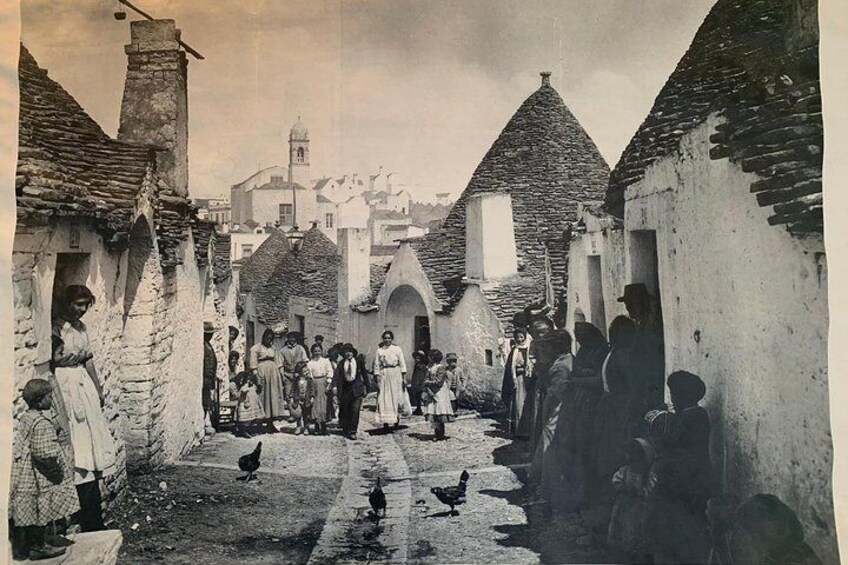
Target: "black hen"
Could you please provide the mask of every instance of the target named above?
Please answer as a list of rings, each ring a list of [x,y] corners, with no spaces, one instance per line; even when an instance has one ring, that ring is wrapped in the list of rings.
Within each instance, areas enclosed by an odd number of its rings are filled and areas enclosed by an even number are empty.
[[[377,519],[384,517],[387,505],[386,497],[381,487],[381,480],[378,476],[376,485],[369,495],[369,502],[374,512],[374,517]]]
[[[437,497],[440,502],[449,506],[451,515],[459,515],[458,511],[454,507],[466,503],[466,487],[469,477],[469,473],[464,470],[461,475],[458,486],[440,487],[435,487],[431,488],[431,492]]]
[[[260,457],[262,445],[260,441],[253,452],[249,454],[241,456],[238,461],[238,465],[241,470],[249,474],[244,477],[239,477],[238,480],[242,480],[249,481],[255,478],[254,474],[260,466]]]

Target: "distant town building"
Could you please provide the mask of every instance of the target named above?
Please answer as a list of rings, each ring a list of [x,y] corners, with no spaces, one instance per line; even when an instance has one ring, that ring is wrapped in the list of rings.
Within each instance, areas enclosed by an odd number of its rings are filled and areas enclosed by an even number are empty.
[[[213,222],[217,225],[219,230],[224,231],[228,230],[231,219],[231,207],[229,199],[204,199],[198,198],[193,200],[198,207],[197,216],[202,219],[208,220]]]

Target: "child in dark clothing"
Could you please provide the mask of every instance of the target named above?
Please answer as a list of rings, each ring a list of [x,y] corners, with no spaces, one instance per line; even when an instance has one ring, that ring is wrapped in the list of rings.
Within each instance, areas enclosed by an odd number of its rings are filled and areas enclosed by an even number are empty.
[[[24,386],[23,397],[29,408],[17,424],[13,455],[12,482],[10,497],[10,515],[15,527],[21,529],[24,539],[17,545],[15,553],[33,560],[47,559],[64,554],[66,549],[49,545],[45,540],[47,526],[57,521],[70,518],[80,507],[71,464],[58,440],[57,426],[50,418],[53,389],[48,381],[41,379],[32,379]]]
[[[709,416],[706,410],[697,403],[706,395],[706,388],[704,383],[697,375],[684,371],[676,371],[668,377],[667,382],[674,410],[674,418],[678,420],[679,434],[678,446],[688,452],[694,460],[699,470],[698,479],[701,487],[712,493],[711,464],[709,452],[710,432],[710,425]]]
[[[640,438],[631,440],[626,456],[628,463],[620,468],[614,475],[612,481],[613,489],[617,492],[610,520],[608,532],[608,544],[622,552],[628,563],[633,562],[638,563],[645,562],[649,551],[646,541],[645,527],[647,514],[646,490],[649,470],[654,459],[654,451],[649,441]]]
[[[295,435],[305,434],[309,435],[308,426],[312,419],[312,409],[315,393],[307,362],[301,361],[295,366],[295,377],[292,387],[292,393],[291,412],[296,421],[296,426]]]

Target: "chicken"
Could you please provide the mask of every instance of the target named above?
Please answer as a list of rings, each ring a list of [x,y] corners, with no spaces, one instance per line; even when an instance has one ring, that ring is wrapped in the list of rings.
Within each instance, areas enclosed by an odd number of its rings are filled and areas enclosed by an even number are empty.
[[[241,456],[238,461],[239,469],[249,474],[244,477],[240,477],[236,480],[250,481],[256,478],[254,474],[260,466],[260,457],[262,445],[262,442],[260,441],[254,451],[249,454]]]
[[[461,474],[458,486],[440,487],[435,487],[431,488],[431,493],[435,495],[439,501],[446,505],[450,506],[450,514],[455,516],[459,514],[454,507],[466,503],[466,485],[469,478],[469,474],[465,469]]]
[[[387,505],[386,497],[381,487],[381,478],[377,477],[376,485],[369,495],[369,502],[374,512],[375,519],[384,518]]]

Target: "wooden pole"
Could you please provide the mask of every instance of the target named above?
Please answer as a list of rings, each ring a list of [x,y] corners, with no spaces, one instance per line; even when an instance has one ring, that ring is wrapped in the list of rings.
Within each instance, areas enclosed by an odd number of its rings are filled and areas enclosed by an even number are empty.
[[[149,20],[155,20],[155,18],[145,12],[136,6],[132,4],[129,0],[118,0],[121,4],[126,6],[142,16]],[[205,58],[202,55],[180,39],[176,41],[189,53],[199,60],[203,60]]]

